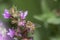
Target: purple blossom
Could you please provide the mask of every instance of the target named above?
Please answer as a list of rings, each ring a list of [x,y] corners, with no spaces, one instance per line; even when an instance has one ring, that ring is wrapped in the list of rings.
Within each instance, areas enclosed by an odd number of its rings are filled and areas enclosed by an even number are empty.
[[[5,25],[4,22],[0,20],[0,40],[13,40],[13,38],[11,38],[11,37],[7,35],[7,30]]]
[[[22,36],[21,33],[20,27],[18,27],[15,33],[16,36],[20,36],[21,37]]]
[[[0,40],[14,40],[14,39],[6,35],[7,36],[1,37],[3,36],[0,36]]]
[[[18,26],[24,26],[25,24],[25,20],[18,22]]]
[[[21,34],[17,32],[16,34],[15,32],[15,36],[19,36],[22,37],[22,35]]]
[[[9,35],[10,37],[14,37],[15,33],[15,30],[13,29],[9,29],[9,32],[6,34]]]
[[[3,40],[3,38],[4,37],[0,36],[0,40]]]
[[[26,22],[25,21],[25,20],[18,22],[18,26],[24,26]]]
[[[20,15],[21,19],[25,19],[28,13],[28,11],[22,12],[24,11],[20,11]]]
[[[11,15],[10,14],[8,10],[6,8],[4,11],[3,17],[6,19],[10,18]]]

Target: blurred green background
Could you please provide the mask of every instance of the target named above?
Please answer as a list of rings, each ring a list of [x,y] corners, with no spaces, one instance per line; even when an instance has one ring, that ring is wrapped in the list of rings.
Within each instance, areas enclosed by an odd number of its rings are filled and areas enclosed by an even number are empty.
[[[28,10],[29,14],[28,12],[28,16],[27,19],[30,20],[36,24],[36,27],[34,35],[34,40],[60,40],[60,0],[0,0],[0,19],[4,21],[8,21],[2,17],[2,13],[3,13],[5,8],[9,8],[8,9],[12,7],[14,4],[16,6],[18,10]]]

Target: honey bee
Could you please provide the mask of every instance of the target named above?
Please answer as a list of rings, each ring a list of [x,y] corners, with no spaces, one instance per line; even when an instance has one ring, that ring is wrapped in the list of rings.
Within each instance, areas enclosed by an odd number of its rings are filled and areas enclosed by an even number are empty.
[[[33,32],[35,30],[35,26],[31,21],[27,21],[26,26],[26,28],[30,29],[30,32]]]

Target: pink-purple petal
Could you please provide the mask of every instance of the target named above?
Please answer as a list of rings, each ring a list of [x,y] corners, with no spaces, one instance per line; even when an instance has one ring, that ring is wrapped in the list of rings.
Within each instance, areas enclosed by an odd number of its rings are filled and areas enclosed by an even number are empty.
[[[28,11],[25,11],[24,13],[24,17],[26,17],[28,13]]]
[[[14,37],[15,33],[15,30],[11,29],[8,30],[10,31],[6,34],[9,35],[10,37]]]
[[[10,18],[11,15],[10,14],[8,10],[6,8],[4,11],[3,17],[6,19]]]
[[[24,26],[25,25],[25,21],[20,21],[19,23],[18,21],[18,26]]]
[[[28,13],[28,11],[22,12],[24,11],[20,11],[20,15],[21,19],[25,19]]]

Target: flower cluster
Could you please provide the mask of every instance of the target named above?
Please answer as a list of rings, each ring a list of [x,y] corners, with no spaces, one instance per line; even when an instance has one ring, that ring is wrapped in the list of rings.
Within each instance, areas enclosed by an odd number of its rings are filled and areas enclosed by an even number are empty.
[[[4,23],[4,21],[3,23],[0,19],[0,40],[15,40],[8,35],[7,34],[8,30],[7,32],[7,28]]]
[[[16,26],[16,28],[12,27],[11,29],[10,27],[7,33],[7,35],[8,35],[13,38],[16,37],[18,38],[18,40],[21,40],[19,39],[23,40],[33,40],[32,35],[31,37],[27,35],[29,34],[27,33],[31,33],[33,35],[35,28],[34,22],[33,24],[31,21],[26,21],[26,16],[28,15],[28,11],[18,11],[14,8],[9,9],[11,10],[5,9],[4,12],[3,17],[6,19],[11,19],[11,23],[14,27],[14,23]]]

